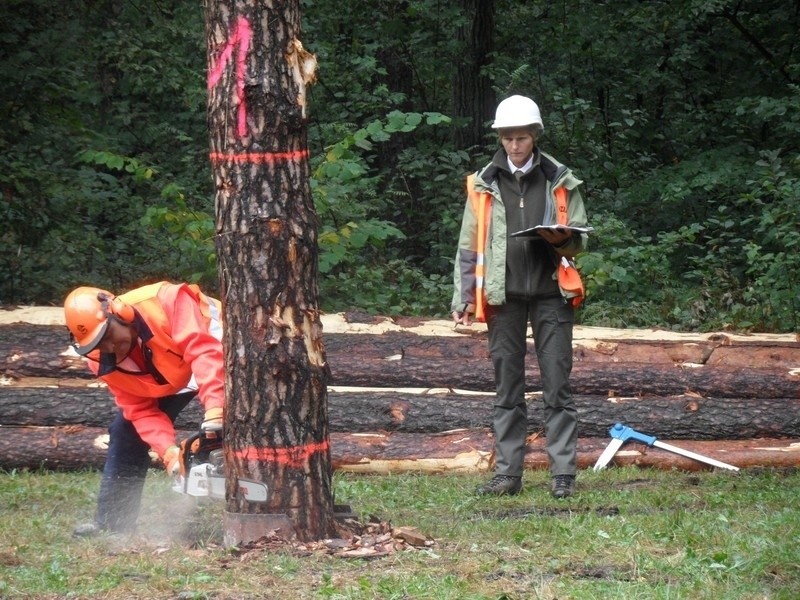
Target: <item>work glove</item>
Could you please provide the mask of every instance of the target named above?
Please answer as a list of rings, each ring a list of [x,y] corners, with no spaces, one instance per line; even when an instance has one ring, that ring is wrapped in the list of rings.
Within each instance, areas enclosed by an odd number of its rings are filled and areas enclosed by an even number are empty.
[[[204,419],[201,425],[201,430],[205,432],[217,432],[222,430],[224,413],[222,407],[214,407],[216,408],[211,408],[205,411],[204,415]]]
[[[174,477],[181,473],[180,456],[180,450],[178,446],[172,445],[165,450],[162,460],[168,473]]]

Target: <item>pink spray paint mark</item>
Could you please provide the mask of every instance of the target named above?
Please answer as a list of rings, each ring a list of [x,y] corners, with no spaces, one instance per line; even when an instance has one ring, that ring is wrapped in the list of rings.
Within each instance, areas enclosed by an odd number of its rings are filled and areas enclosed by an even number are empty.
[[[216,62],[210,70],[208,76],[208,90],[213,89],[222,77],[226,67],[232,56],[236,50],[235,67],[235,75],[237,107],[237,137],[244,137],[247,132],[247,110],[244,90],[245,86],[246,60],[252,37],[252,31],[249,21],[243,17],[238,17],[230,38],[219,55]]]

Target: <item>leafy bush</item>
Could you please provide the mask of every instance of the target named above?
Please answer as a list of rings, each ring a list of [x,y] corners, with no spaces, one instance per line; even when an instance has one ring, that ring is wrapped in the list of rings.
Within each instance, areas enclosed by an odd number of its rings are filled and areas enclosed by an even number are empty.
[[[728,164],[729,171],[749,170],[751,178],[741,180],[715,179],[705,169],[696,179],[682,176],[666,187],[658,204],[669,205],[678,194],[692,197],[702,204],[687,221],[670,232],[663,230],[644,235],[616,216],[602,213],[594,215],[593,222],[597,230],[590,252],[580,257],[579,264],[586,279],[589,298],[581,317],[584,322],[617,326],[660,326],[681,329],[753,329],[765,331],[794,331],[800,322],[800,234],[797,228],[797,207],[800,200],[800,161],[786,166],[777,152],[764,152],[761,159],[747,167],[740,161]],[[681,222],[675,209],[662,212],[652,221]]]
[[[384,119],[373,120],[364,127],[348,132],[322,155],[312,160],[313,172],[311,186],[320,220],[319,250],[321,306],[324,310],[335,311],[356,308],[370,312],[387,314],[418,313],[439,314],[446,309],[449,282],[440,274],[430,274],[398,247],[409,238],[394,222],[380,218],[398,198],[402,204],[403,194],[396,194],[390,199],[379,191],[385,187],[384,176],[373,168],[370,163],[380,144],[389,141],[392,136],[411,132],[421,127],[450,122],[448,118],[438,113],[407,113],[392,110]]]

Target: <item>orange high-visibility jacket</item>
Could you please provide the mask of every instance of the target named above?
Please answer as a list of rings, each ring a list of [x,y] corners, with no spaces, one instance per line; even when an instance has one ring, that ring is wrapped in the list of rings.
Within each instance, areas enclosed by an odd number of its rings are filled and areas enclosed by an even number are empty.
[[[175,444],[175,430],[168,416],[158,409],[158,399],[181,392],[196,390],[205,410],[224,406],[224,367],[222,343],[221,306],[219,302],[206,296],[194,285],[161,282],[133,290],[118,297],[135,309],[134,323],[137,329],[145,362],[140,372],[118,366],[112,370],[102,369],[99,362],[89,361],[90,368],[108,387],[125,418],[131,421],[142,439],[161,456],[168,447]]]

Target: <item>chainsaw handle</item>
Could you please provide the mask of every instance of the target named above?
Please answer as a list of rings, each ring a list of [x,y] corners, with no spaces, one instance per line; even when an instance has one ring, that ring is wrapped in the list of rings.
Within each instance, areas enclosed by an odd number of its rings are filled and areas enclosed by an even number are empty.
[[[194,442],[201,437],[202,432],[197,432],[181,441],[180,448],[179,458],[180,470],[183,481],[183,493],[186,493],[188,482],[188,470],[193,452],[192,447]]]
[[[612,438],[619,439],[623,442],[631,441],[631,440],[640,442],[652,447],[656,441],[656,437],[643,434],[621,423],[616,423],[609,431],[609,433]]]

